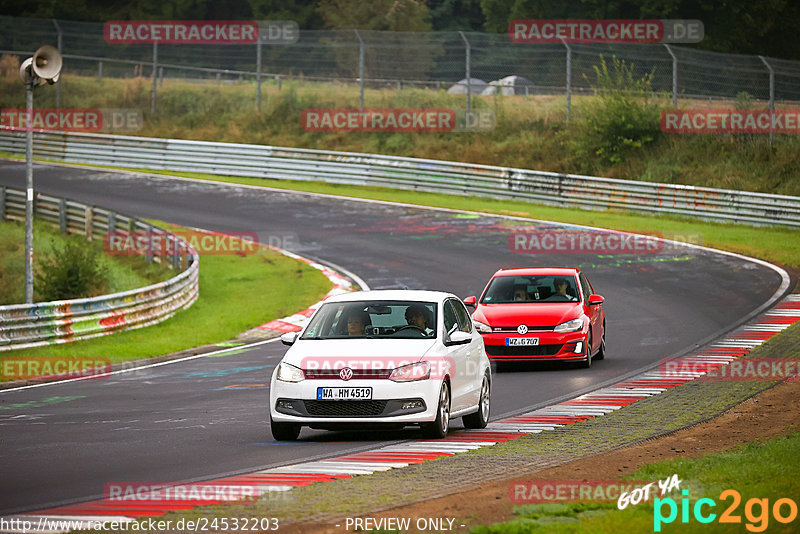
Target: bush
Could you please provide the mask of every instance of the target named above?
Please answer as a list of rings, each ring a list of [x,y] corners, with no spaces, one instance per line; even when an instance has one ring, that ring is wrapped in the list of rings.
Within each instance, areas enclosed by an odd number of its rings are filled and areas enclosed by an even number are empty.
[[[59,249],[55,242],[51,241],[52,253],[45,254],[36,276],[35,288],[38,295],[36,300],[47,301],[80,298],[101,295],[108,286],[108,269],[100,264],[100,253],[96,247],[76,240],[69,240]]]
[[[605,59],[601,57],[601,66],[594,66],[596,80],[592,85],[597,94],[597,101],[583,106],[582,113],[585,117],[585,124],[572,145],[580,157],[598,161],[601,165],[619,165],[634,150],[640,149],[655,141],[661,133],[659,123],[661,107],[654,100],[652,85],[653,72],[647,73],[638,78],[634,75],[634,66],[614,57],[611,70],[607,65]]]

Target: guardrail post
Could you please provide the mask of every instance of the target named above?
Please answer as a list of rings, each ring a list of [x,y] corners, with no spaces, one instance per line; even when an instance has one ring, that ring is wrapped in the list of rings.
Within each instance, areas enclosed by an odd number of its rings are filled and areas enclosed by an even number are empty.
[[[168,242],[171,241],[172,243],[172,248],[173,252],[172,257],[172,266],[175,268],[179,268],[180,264],[180,256],[178,248],[179,243],[177,239],[173,236],[168,236]]]
[[[564,41],[563,42],[567,52],[566,57],[566,123],[570,123],[571,107],[571,75],[572,51],[570,45]]]
[[[93,239],[93,206],[86,206],[85,210],[84,221],[84,228],[86,239],[91,242]]]
[[[673,108],[677,108],[677,81],[678,63],[677,56],[673,52],[671,48],[668,44],[663,44],[672,58],[672,96]]]
[[[6,208],[5,210],[6,200],[6,187],[0,185],[0,221],[5,221],[5,214]]]
[[[109,212],[107,219],[107,234],[109,237],[116,229],[116,216],[115,212]]]
[[[66,204],[66,200],[62,198],[59,202],[59,225],[61,233],[67,233],[67,221]]]
[[[466,46],[465,67],[465,76],[467,83],[466,104],[466,108],[468,114],[471,108],[471,71],[470,67],[471,61],[471,47],[469,42],[463,32],[464,31],[459,31],[459,35],[460,34]]]
[[[359,32],[356,28],[354,31],[359,41],[359,73],[360,95],[360,101],[359,108],[362,109],[364,108],[364,42],[361,37]]]
[[[769,98],[770,120],[770,125],[769,146],[772,147],[774,138],[774,103],[775,75],[773,67],[769,64],[764,56],[758,56],[769,70]]]

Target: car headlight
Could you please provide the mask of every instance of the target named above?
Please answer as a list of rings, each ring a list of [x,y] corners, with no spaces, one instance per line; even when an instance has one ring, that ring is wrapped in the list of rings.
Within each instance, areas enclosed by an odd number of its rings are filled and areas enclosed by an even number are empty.
[[[276,378],[281,381],[288,382],[299,382],[305,379],[302,369],[289,364],[282,362],[278,366]]]
[[[488,325],[482,322],[475,320],[473,320],[473,324],[475,325],[476,330],[480,333],[491,333],[492,331],[491,327]]]
[[[390,380],[397,382],[405,382],[423,380],[430,378],[431,368],[429,362],[423,361],[399,367],[393,370],[389,377]]]
[[[560,324],[554,328],[554,332],[571,332],[581,330],[583,326],[583,322],[581,318],[577,318]]]

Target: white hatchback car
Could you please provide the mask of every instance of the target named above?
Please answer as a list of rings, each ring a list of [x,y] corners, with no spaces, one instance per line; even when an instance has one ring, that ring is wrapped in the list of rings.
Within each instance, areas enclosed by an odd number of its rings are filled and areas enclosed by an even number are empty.
[[[477,332],[463,303],[454,295],[442,292],[413,290],[380,290],[344,294],[326,300],[301,332],[282,335],[283,344],[292,345],[272,374],[270,386],[271,431],[275,440],[295,440],[302,426],[323,429],[360,429],[388,425],[398,427],[420,424],[426,437],[441,438],[447,435],[451,418],[461,417],[466,428],[484,428],[489,420],[491,381],[491,371],[481,335]]]

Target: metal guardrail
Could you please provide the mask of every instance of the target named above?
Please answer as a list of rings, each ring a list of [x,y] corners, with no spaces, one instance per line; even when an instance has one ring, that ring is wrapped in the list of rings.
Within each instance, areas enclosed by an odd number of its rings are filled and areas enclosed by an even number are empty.
[[[119,331],[138,328],[158,323],[168,318],[181,309],[188,308],[198,298],[199,256],[188,242],[162,229],[123,214],[65,199],[37,194],[34,201],[34,214],[38,218],[59,227],[62,231],[85,235],[88,239],[103,238],[111,232],[121,236],[128,232],[163,233],[164,249],[172,252],[169,256],[147,255],[147,261],[168,261],[182,272],[167,281],[137,289],[96,297],[27,304],[0,306],[0,351],[40,346],[96,337]],[[0,220],[25,220],[25,191],[0,186]]]
[[[46,132],[35,134],[34,155],[58,161],[275,179],[302,180],[384,187],[463,195],[473,195],[597,209],[615,208],[642,212],[686,215],[724,222],[800,227],[800,197],[595,177],[435,160],[366,154],[239,144],[79,133]],[[25,138],[21,132],[0,132],[0,151],[24,154]]]

